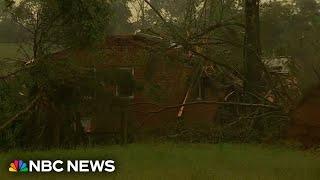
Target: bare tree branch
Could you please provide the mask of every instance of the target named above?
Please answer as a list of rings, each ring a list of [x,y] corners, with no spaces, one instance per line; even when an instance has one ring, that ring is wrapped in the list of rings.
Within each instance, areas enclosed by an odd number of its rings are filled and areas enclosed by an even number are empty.
[[[244,25],[240,23],[230,22],[226,23],[221,22],[217,23],[213,25],[210,26],[202,32],[192,37],[194,39],[196,39],[204,36],[213,31],[217,30],[217,29],[229,26],[234,26],[243,28],[245,27]]]
[[[21,58],[3,58],[1,59],[0,60],[2,60],[6,62],[17,62],[25,64],[29,61],[24,60]]]
[[[207,61],[212,62],[210,63],[215,63],[217,65],[225,68],[233,73],[235,73],[236,71],[237,75],[239,75],[242,80],[246,80],[245,79],[240,72],[240,71],[231,66],[228,65],[217,61],[212,60],[211,58],[205,55],[194,50],[191,50],[191,52],[195,54],[195,55],[200,57]]]
[[[150,7],[157,15],[163,22],[167,23],[167,22],[163,16],[161,14],[148,0],[144,0],[144,2],[148,4]]]
[[[144,2],[148,4],[148,5],[157,15],[163,22],[167,27],[168,28],[173,32],[170,33],[172,33],[180,39],[184,41],[185,37],[184,39],[180,34],[179,31],[174,28],[173,25],[166,21],[166,20],[161,14],[148,0],[144,0]]]
[[[190,106],[200,104],[214,104],[230,106],[234,105],[243,106],[256,107],[272,109],[278,109],[281,107],[277,106],[264,104],[243,103],[235,102],[228,102],[210,101],[199,101],[195,102],[191,102],[182,104],[180,104],[169,106],[165,106],[155,111],[145,112],[142,113],[155,114],[160,113],[167,110],[179,108],[183,106]],[[134,104],[130,104],[129,106],[143,105],[147,105],[147,104],[156,106],[160,107],[162,106],[157,104],[151,103],[136,103]]]
[[[27,107],[18,113],[6,122],[0,126],[0,131],[4,130],[5,128],[15,121],[20,117],[31,110],[36,104],[40,98],[40,96],[37,97],[32,101],[31,102]]]
[[[22,68],[15,71],[7,74],[3,76],[0,76],[0,80],[5,80],[11,78],[13,76],[17,75],[19,73],[29,69],[35,66],[27,66],[29,67]]]

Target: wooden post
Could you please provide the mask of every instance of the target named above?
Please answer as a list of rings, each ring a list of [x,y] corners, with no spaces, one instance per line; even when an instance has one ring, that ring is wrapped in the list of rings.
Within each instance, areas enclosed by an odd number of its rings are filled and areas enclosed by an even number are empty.
[[[125,108],[122,108],[121,115],[121,131],[120,129],[121,133],[120,131],[121,135],[121,143],[122,145],[126,145],[128,142],[128,120],[127,113]]]

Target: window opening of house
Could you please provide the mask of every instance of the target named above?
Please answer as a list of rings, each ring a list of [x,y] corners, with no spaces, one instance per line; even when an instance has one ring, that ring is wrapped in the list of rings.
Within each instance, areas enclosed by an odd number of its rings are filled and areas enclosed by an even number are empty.
[[[86,117],[81,119],[81,123],[83,127],[85,132],[87,133],[91,133],[92,131],[92,122],[90,117]]]
[[[208,93],[209,81],[209,77],[205,75],[202,75],[199,80],[197,84],[196,91],[197,100],[204,100],[206,99],[208,94],[206,93]]]
[[[134,87],[131,81],[132,81],[135,73],[135,69],[132,67],[123,67],[119,68],[119,76],[120,76],[118,80],[119,80],[118,84],[116,86],[116,95],[117,97],[126,98],[134,98]]]

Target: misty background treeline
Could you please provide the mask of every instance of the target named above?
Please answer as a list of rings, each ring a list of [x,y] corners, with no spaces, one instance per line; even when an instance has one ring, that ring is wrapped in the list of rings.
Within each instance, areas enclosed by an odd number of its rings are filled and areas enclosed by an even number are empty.
[[[316,61],[319,56],[319,32],[320,21],[319,2],[316,0],[268,0],[262,1],[260,14],[261,32],[261,40],[264,56],[279,56],[290,57],[296,60],[303,73],[303,88],[307,88],[313,85],[317,79],[314,73],[314,66],[319,66]],[[138,30],[142,30],[159,29],[161,23],[157,16],[153,11],[143,0],[117,0],[111,1],[110,14],[111,16],[106,29],[109,35],[133,33]],[[181,25],[187,22],[188,13],[192,16],[192,12],[185,11],[192,1],[178,0],[159,0],[155,1],[151,0],[151,2],[155,8],[160,9],[165,17],[170,21]],[[25,32],[21,27],[11,20],[9,16],[2,12],[0,23],[0,43],[18,43]],[[219,16],[224,19],[230,19],[234,18],[243,22],[243,1],[224,0],[222,6],[219,5],[219,1],[208,1],[215,7],[213,16]],[[192,3],[195,3],[195,11],[204,5],[205,1],[197,0]],[[3,0],[0,3],[2,8],[6,5]],[[215,21],[218,17],[212,17]],[[230,36],[236,35],[230,32]],[[238,36],[239,40],[241,41],[241,36]],[[211,20],[207,19],[208,23]]]

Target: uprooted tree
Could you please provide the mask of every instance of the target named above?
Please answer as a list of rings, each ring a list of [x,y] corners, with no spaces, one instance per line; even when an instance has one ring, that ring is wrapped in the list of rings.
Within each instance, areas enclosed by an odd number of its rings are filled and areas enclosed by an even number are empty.
[[[201,69],[207,66],[213,66],[214,72],[211,78],[224,83],[230,85],[223,100],[234,103],[234,106],[222,106],[220,110],[219,115],[214,124],[214,133],[225,140],[239,140],[243,141],[268,139],[280,136],[288,118],[287,114],[288,110],[286,106],[288,103],[286,97],[281,96],[286,87],[282,86],[282,81],[277,81],[269,72],[262,60],[262,54],[260,38],[260,0],[253,0],[239,1],[227,1],[205,0],[194,1],[190,0],[186,1],[156,1],[158,2],[144,0],[144,4],[148,5],[148,8],[142,5],[143,17],[139,20],[143,22],[141,27],[142,31],[149,34],[159,36],[168,41],[176,44],[173,48],[180,46],[188,53],[201,59],[194,67],[195,69],[200,68],[193,76],[199,77],[202,73]],[[264,104],[279,107],[277,108],[258,108],[254,106],[242,106],[241,103],[252,104]],[[178,8],[171,5],[175,3],[182,3]]]

